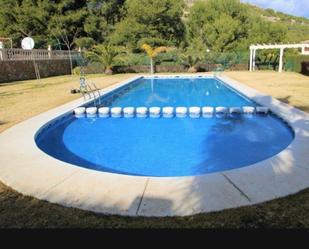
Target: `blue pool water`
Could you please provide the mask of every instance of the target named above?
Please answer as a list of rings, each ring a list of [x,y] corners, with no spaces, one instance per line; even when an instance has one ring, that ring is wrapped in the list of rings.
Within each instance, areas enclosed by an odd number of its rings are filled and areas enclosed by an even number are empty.
[[[121,107],[130,106],[136,107],[141,106],[151,107],[152,106],[157,106],[161,107],[166,106],[171,106],[175,107],[180,106],[225,106],[230,107],[234,106],[255,105],[250,100],[246,99],[220,81],[213,78],[198,78],[152,79],[145,79],[143,78],[138,80],[114,94],[105,99],[105,105],[114,107],[119,106]]]
[[[76,118],[72,114],[38,134],[36,141],[39,147],[48,154],[63,161],[96,170],[124,174],[146,176],[180,176],[197,175],[233,169],[246,166],[268,158],[278,153],[289,145],[293,139],[293,134],[289,127],[274,115],[238,115],[225,117],[175,118],[102,118],[98,117],[90,118]],[[206,105],[219,106],[230,106],[255,105],[254,103],[231,90],[224,84],[212,79],[196,79],[192,81],[188,79],[154,80],[152,87],[150,80],[141,79],[115,93],[117,97],[111,95],[102,99],[103,102],[108,101],[110,106],[202,106]]]

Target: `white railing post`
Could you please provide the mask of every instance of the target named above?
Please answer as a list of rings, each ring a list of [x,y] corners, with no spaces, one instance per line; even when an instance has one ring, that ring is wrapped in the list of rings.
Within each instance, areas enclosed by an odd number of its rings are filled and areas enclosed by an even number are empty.
[[[252,71],[252,58],[253,52],[252,54],[252,49],[250,49],[250,56],[249,60],[250,58],[249,65],[249,71]]]
[[[48,58],[51,59],[51,54],[52,48],[51,50],[51,45],[48,45]]]
[[[280,52],[279,67],[278,72],[282,72],[283,64],[283,58],[284,48],[280,48]]]
[[[21,49],[6,49],[2,48],[4,49],[0,49],[0,60],[14,60],[12,61],[19,60],[33,60],[33,59],[37,60],[41,60],[52,59],[50,60],[57,59],[72,59],[71,57],[72,55],[76,55],[78,52],[65,51],[61,50],[54,50],[54,51],[50,48],[44,50],[42,49],[25,50]]]
[[[256,53],[256,49],[253,49],[253,53],[252,66],[253,71],[255,71],[255,61]]]
[[[0,60],[3,60],[3,51],[4,47],[3,42],[0,41]]]

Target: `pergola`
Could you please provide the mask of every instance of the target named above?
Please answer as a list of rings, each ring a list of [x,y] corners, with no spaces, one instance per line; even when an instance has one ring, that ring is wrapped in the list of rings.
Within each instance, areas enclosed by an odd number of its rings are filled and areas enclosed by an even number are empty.
[[[303,54],[307,54],[306,47],[307,49],[309,48],[309,44],[276,44],[272,45],[272,44],[267,45],[265,44],[261,45],[257,44],[259,45],[251,45],[250,48],[250,71],[255,71],[255,64],[256,50],[261,49],[280,49],[279,67],[278,72],[282,72],[283,64],[283,59],[284,49],[291,48],[301,48],[301,53]]]

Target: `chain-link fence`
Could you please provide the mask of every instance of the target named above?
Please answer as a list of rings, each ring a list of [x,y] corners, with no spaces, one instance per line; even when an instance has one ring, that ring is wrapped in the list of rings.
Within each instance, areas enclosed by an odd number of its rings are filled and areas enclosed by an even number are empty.
[[[159,54],[154,60],[155,72],[187,72],[191,66],[195,67],[198,72],[200,72],[234,70],[248,70],[249,52],[231,52],[225,53],[211,52],[205,52],[205,56],[201,56],[201,59],[195,61],[194,65],[190,64],[182,52],[178,50]],[[142,73],[150,71],[150,59],[145,53],[126,53],[128,54],[123,54],[114,59],[113,68],[114,73]],[[87,74],[104,73],[105,68],[102,64],[95,62],[95,63],[88,60],[84,54],[77,62],[77,66],[74,70],[74,74],[78,74],[82,71]]]

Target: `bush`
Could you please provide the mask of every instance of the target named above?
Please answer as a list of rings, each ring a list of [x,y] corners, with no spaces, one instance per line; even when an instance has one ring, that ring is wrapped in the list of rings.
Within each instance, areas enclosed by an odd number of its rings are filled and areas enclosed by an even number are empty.
[[[214,67],[216,68],[220,65],[225,69],[241,67],[247,69],[248,62],[249,58],[249,54],[247,51],[243,52],[228,52],[224,53],[212,52],[210,51],[206,56],[204,60],[198,64],[203,65],[199,70],[203,71],[214,70],[213,66],[208,65],[218,65]],[[145,53],[129,53],[118,56],[120,57],[115,61],[115,65],[112,69],[116,72],[140,72],[144,70],[144,66],[149,67],[150,63],[149,58]],[[184,68],[189,66],[181,59],[182,51],[178,49],[174,49],[165,53],[160,53],[155,59],[155,65],[157,66],[165,72],[166,70],[170,70],[174,72],[184,70]],[[91,63],[87,60],[87,65],[82,67],[75,67],[72,72],[77,75],[80,75],[81,68],[83,68],[84,73],[87,74],[104,73],[104,66],[98,63]]]
[[[289,55],[285,56],[285,65],[284,67],[286,71],[291,71],[300,73],[301,71],[301,63],[307,61],[309,61],[309,55]]]
[[[73,74],[76,75],[81,75],[81,70],[83,70],[83,73],[86,74],[103,74],[105,73],[105,69],[104,66],[98,63],[95,63],[91,64],[86,65],[88,66],[80,67],[75,67],[73,70]]]
[[[143,53],[138,54],[136,53],[131,53],[121,56],[121,58],[118,62],[118,65],[116,66],[136,66],[145,65],[149,65],[149,59],[147,55]]]
[[[72,72],[74,76],[75,75],[80,75],[81,73],[81,67],[75,67]]]
[[[302,68],[301,73],[305,75],[309,76],[309,61],[305,62],[302,62],[301,64]]]

